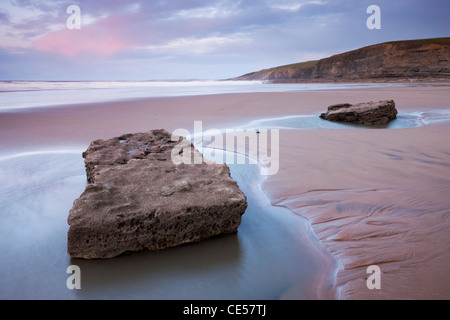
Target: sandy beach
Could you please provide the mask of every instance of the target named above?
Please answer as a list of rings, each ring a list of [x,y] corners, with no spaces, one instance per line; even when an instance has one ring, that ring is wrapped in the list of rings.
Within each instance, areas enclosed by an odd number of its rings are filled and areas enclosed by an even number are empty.
[[[300,215],[308,220],[315,235],[324,249],[336,259],[339,267],[333,288],[324,290],[317,279],[317,292],[311,296],[333,299],[450,299],[450,277],[447,272],[450,261],[450,181],[450,122],[441,122],[415,128],[395,129],[341,130],[280,130],[280,169],[277,175],[267,177],[261,186],[273,205],[288,208],[293,215]],[[203,129],[239,126],[256,119],[293,115],[309,115],[324,112],[329,105],[345,102],[352,103],[393,99],[399,112],[429,112],[440,109],[450,109],[450,91],[448,86],[384,88],[276,93],[249,93],[183,97],[159,98],[30,109],[0,113],[0,130],[2,138],[0,155],[43,149],[64,149],[88,145],[92,140],[109,138],[126,133],[141,132],[161,128],[172,131],[178,128],[192,129],[195,120],[203,120]],[[371,265],[378,265],[382,271],[381,290],[368,290],[366,268]],[[296,299],[295,288],[282,298]],[[331,264],[323,268],[336,268]]]

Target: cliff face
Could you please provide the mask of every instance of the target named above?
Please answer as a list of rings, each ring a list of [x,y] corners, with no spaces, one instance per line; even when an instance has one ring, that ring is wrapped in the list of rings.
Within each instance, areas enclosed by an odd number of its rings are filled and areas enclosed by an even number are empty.
[[[432,39],[401,41],[383,43],[332,56],[321,60],[288,65],[264,70],[244,75],[234,79],[245,80],[301,81],[315,81],[364,80],[390,80],[413,79],[435,79],[450,80],[450,38],[438,38]]]

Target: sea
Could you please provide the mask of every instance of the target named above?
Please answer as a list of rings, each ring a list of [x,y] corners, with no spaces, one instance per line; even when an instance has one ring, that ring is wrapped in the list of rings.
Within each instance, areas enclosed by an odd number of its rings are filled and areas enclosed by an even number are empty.
[[[0,112],[13,111],[17,109],[68,105],[147,98],[205,95],[233,93],[280,92],[321,91],[348,89],[380,88],[385,87],[426,86],[433,84],[418,84],[400,83],[396,84],[376,83],[330,84],[325,83],[309,84],[298,83],[294,84],[276,84],[263,81],[196,80],[180,81],[52,81],[0,81]]]

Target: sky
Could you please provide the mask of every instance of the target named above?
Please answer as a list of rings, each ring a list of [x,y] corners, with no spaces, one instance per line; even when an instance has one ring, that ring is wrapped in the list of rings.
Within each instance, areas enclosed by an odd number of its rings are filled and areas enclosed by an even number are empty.
[[[450,37],[449,0],[205,0],[159,0],[141,1],[105,0],[1,0],[0,5],[0,80],[37,80],[68,81],[210,79],[224,79],[267,68],[293,63],[319,59],[365,46],[388,41],[443,37]],[[368,29],[366,23],[372,14],[366,11],[371,4],[380,7],[380,29]],[[79,8],[79,29],[71,27],[76,23],[74,12],[66,10],[73,5]]]

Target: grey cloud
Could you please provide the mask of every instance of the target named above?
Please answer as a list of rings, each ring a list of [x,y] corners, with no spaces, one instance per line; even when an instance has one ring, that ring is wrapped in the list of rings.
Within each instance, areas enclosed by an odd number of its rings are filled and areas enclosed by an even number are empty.
[[[449,0],[397,0],[321,0],[232,0],[163,0],[141,1],[106,0],[39,0],[35,1],[15,0],[15,4],[44,14],[12,25],[7,12],[0,7],[0,21],[21,32],[24,37],[32,38],[46,32],[56,23],[64,23],[67,16],[65,10],[70,3],[80,5],[82,13],[95,18],[105,16],[120,19],[121,33],[137,44],[135,49],[107,59],[102,63],[67,59],[60,62],[68,69],[59,71],[58,75],[80,74],[81,70],[90,78],[111,77],[115,72],[113,66],[117,66],[117,78],[124,78],[124,70],[135,70],[125,76],[129,79],[196,77],[221,78],[234,76],[261,68],[302,61],[306,59],[318,58],[372,44],[392,40],[447,36],[450,29],[448,14],[450,4]],[[382,30],[371,31],[366,28],[365,23],[368,16],[366,10],[368,6],[377,3],[382,9]],[[50,57],[29,50],[27,58],[28,75],[34,64],[53,65]],[[8,59],[8,52],[2,52],[2,65],[12,60],[13,56]],[[10,69],[8,73],[9,78],[14,71]],[[21,67],[17,64],[18,75]],[[124,19],[131,23],[121,23]]]

